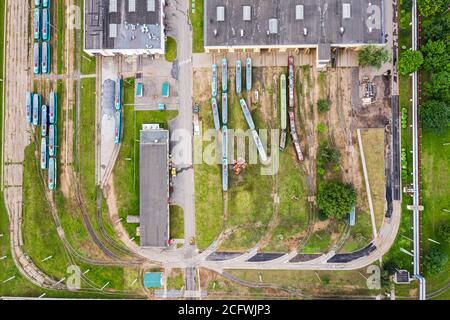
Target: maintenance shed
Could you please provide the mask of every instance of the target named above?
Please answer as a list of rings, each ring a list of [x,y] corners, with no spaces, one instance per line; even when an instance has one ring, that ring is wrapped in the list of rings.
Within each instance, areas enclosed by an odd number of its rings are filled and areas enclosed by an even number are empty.
[[[265,49],[274,49],[282,52],[292,49],[310,48],[317,49],[317,66],[323,66],[330,62],[332,48],[356,48],[368,44],[377,44],[382,45],[386,43],[384,14],[385,10],[385,0],[237,0],[206,0],[204,4],[204,35],[206,51],[228,50],[232,51],[247,50],[257,51]]]
[[[142,247],[167,247],[169,238],[169,131],[159,128],[159,125],[148,125],[144,124],[140,134],[140,229],[140,239]]]
[[[118,54],[124,55],[157,54],[164,54],[165,50],[164,10],[165,0],[84,0],[84,22],[85,26],[84,39],[84,50],[91,55],[99,54],[105,56],[112,56]]]

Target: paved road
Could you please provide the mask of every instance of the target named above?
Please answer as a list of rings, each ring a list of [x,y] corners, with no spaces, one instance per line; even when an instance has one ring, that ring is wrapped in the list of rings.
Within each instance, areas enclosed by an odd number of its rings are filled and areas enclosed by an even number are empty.
[[[196,252],[196,246],[189,244],[189,239],[195,236],[195,210],[194,185],[194,170],[192,166],[193,161],[192,134],[193,130],[192,119],[192,94],[193,90],[192,77],[193,72],[191,63],[192,55],[192,29],[188,19],[189,1],[170,1],[169,5],[166,9],[166,15],[167,23],[172,29],[170,35],[175,37],[178,49],[177,58],[179,70],[178,75],[179,98],[180,102],[179,109],[179,115],[170,124],[173,161],[179,172],[176,178],[176,187],[172,195],[172,201],[177,204],[183,207],[184,211],[185,235],[185,257],[190,259]],[[189,61],[189,63],[183,63],[183,61]]]

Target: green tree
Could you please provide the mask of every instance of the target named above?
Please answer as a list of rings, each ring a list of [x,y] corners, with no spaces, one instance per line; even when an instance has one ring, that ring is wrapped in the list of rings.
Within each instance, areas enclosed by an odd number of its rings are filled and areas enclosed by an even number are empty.
[[[423,128],[435,133],[438,134],[442,133],[448,126],[450,122],[450,109],[448,105],[444,102],[435,100],[430,100],[425,102],[420,106],[419,111],[419,115],[421,122]]]
[[[380,47],[372,45],[367,45],[362,48],[359,52],[358,59],[360,66],[365,67],[374,67],[380,69],[382,65],[390,60],[390,55],[388,51],[384,47]]]
[[[446,242],[450,242],[450,223],[447,222],[446,224],[445,222],[440,225],[439,225],[438,229],[437,234],[439,238]]]
[[[423,84],[423,95],[428,98],[443,101],[449,104],[450,102],[450,72],[440,72],[432,75],[431,80]]]
[[[448,8],[450,1],[448,0],[418,0],[418,6],[421,14],[426,17],[432,16],[441,13],[445,12]]]
[[[424,61],[423,65],[425,70],[431,72],[435,72],[446,71],[450,72],[450,54],[448,51],[448,46],[445,40],[441,40],[435,41],[430,40],[423,46],[422,51],[424,55]]]
[[[340,155],[339,151],[334,148],[332,148],[328,146],[328,142],[325,142],[320,145],[318,155],[318,159],[319,163],[324,164],[331,164],[338,163],[340,159]]]
[[[443,271],[448,261],[448,256],[446,252],[439,248],[435,247],[436,248],[433,248],[425,255],[423,263],[424,269],[426,275],[435,275]]]
[[[329,111],[330,109],[331,102],[327,99],[319,99],[317,103],[319,113],[325,113]]]
[[[450,15],[442,15],[436,17],[432,19],[428,19],[423,22],[422,34],[425,44],[430,40],[434,41],[441,40],[445,40],[450,41]]]
[[[327,216],[341,219],[346,217],[355,205],[357,196],[353,186],[339,182],[326,182],[321,184],[319,188],[316,200],[317,201],[317,205]]]
[[[423,63],[423,57],[422,52],[419,51],[407,50],[401,53],[399,60],[399,72],[403,75],[407,75],[412,73],[416,71],[420,68]]]

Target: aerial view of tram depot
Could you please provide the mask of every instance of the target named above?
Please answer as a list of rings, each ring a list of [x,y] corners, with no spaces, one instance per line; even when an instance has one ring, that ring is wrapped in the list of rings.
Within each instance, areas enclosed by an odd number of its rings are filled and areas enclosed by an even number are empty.
[[[0,99],[1,113],[0,228],[0,300],[19,299],[278,300],[450,300],[450,0],[4,0],[0,2]]]

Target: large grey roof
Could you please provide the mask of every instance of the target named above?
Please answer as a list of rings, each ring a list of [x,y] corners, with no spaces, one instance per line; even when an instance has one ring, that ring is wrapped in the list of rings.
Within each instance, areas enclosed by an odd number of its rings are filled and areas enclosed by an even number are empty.
[[[96,49],[151,49],[160,49],[164,40],[161,25],[161,0],[85,0],[85,49],[91,50]],[[130,3],[132,8],[134,3],[135,10],[130,12]],[[154,12],[149,6],[154,2]],[[142,31],[145,24],[147,33]]]
[[[168,202],[169,192],[169,166],[168,162],[169,146],[169,132],[166,130],[149,130],[140,132],[140,232],[141,246],[166,247],[169,239],[169,206]]]
[[[331,44],[351,44],[384,43],[384,0],[205,0],[205,47],[250,46],[275,46],[316,45],[320,43]],[[374,14],[374,9],[379,14],[380,28],[370,30],[366,20]],[[269,33],[269,22],[272,18],[278,20],[278,33]],[[251,21],[245,21],[243,16],[244,6],[251,6]],[[217,7],[225,7],[225,18],[223,22],[217,20]],[[351,16],[348,20],[343,18],[344,4],[350,4],[351,10]],[[303,20],[296,20],[296,12],[301,16],[300,10],[296,11],[297,5],[303,5]],[[308,31],[306,37],[304,33],[304,27]],[[340,27],[345,28],[342,34]]]

